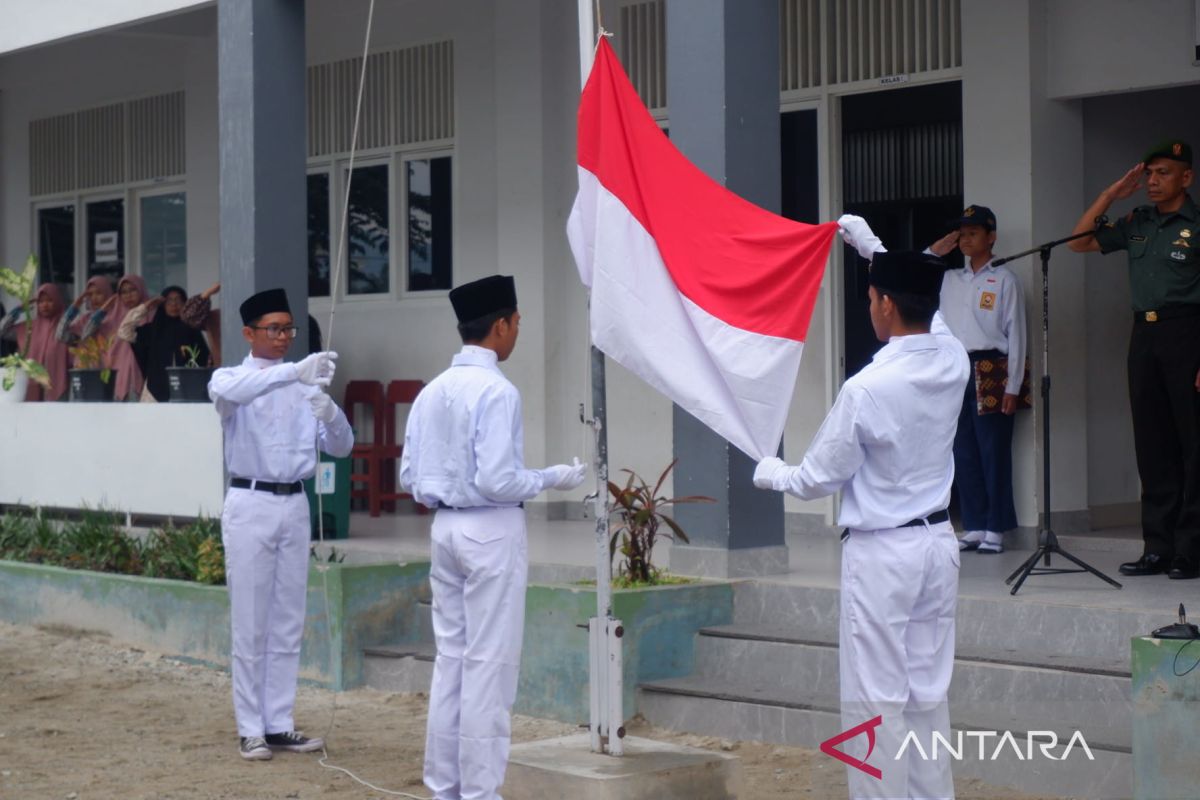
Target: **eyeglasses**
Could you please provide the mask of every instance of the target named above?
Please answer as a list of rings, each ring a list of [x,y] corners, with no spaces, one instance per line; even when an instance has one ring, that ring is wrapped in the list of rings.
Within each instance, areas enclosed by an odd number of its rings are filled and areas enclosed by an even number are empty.
[[[283,336],[290,339],[295,339],[298,334],[298,328],[295,326],[286,326],[271,325],[267,326],[249,326],[255,330],[261,330],[265,331],[269,339],[277,339]]]

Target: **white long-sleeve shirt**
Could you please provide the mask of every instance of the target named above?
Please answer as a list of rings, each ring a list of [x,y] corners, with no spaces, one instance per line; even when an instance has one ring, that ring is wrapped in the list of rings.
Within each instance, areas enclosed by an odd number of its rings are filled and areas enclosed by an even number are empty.
[[[1027,350],[1027,338],[1024,296],[1017,277],[1008,268],[992,266],[990,259],[978,272],[973,271],[969,264],[960,269],[947,271],[944,277],[940,297],[940,308],[949,329],[968,351],[997,350],[1008,355],[1009,371],[1005,393],[1016,395],[1020,393]]]
[[[308,399],[321,389],[299,382],[294,364],[248,356],[240,365],[216,370],[209,383],[209,393],[222,420],[226,469],[231,477],[286,483],[309,478],[315,473],[317,443],[321,450],[336,457],[349,456],[354,444],[352,430],[341,409],[331,423],[320,422],[314,416]]]
[[[838,524],[855,530],[889,529],[948,507],[954,472],[952,448],[970,365],[964,347],[946,326],[939,313],[934,318],[930,333],[893,337],[859,373],[847,380],[799,466],[787,468],[785,491],[807,501],[845,489]]]
[[[452,359],[452,366],[427,385],[418,396],[408,417],[399,474],[400,483],[422,504],[432,507],[442,504],[454,508],[513,507],[543,491],[543,472],[525,468],[523,458],[523,429],[520,393],[499,369],[495,351],[466,344]]]

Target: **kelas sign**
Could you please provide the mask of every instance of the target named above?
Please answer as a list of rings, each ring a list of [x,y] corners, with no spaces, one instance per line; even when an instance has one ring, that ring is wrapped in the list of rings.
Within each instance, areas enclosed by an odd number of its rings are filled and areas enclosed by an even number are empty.
[[[995,761],[1008,754],[1020,761],[1032,760],[1038,756],[1051,761],[1065,761],[1077,746],[1090,761],[1095,758],[1082,733],[1076,730],[1067,742],[1060,756],[1052,752],[1058,747],[1059,737],[1055,731],[1030,731],[1024,734],[1024,749],[1011,731],[956,731],[952,741],[938,732],[932,732],[928,749],[913,730],[907,733],[893,759],[897,761],[908,755],[933,762],[944,756],[959,762],[969,751],[966,744],[967,739],[976,739],[978,760]],[[821,743],[821,751],[877,779],[882,779],[882,771],[866,762],[874,750],[876,738],[875,728],[882,724],[882,716],[877,716]],[[864,733],[867,737],[867,750],[865,758],[860,760],[834,748]],[[988,746],[993,738],[995,742],[994,748]]]

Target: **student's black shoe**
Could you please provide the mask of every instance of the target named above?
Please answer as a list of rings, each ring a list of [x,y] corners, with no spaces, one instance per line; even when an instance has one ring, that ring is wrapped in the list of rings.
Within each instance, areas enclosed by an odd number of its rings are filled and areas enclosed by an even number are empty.
[[[1177,556],[1171,563],[1171,567],[1168,572],[1168,578],[1173,579],[1194,579],[1200,577],[1200,563],[1193,559],[1181,556]]]
[[[239,751],[242,758],[248,760],[269,760],[274,756],[262,737],[240,737]]]
[[[1119,568],[1120,574],[1128,576],[1143,576],[1160,574],[1167,571],[1169,558],[1153,554],[1147,554],[1136,561],[1121,564]]]
[[[267,733],[264,738],[267,746],[272,750],[276,750],[292,752],[310,752],[322,749],[324,745],[323,739],[305,737],[299,730],[279,733]]]

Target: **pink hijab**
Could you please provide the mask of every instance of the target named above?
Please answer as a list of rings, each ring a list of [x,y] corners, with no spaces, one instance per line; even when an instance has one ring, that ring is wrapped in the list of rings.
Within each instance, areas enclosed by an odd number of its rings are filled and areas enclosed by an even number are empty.
[[[96,334],[111,340],[115,335],[118,326],[124,315],[119,299],[113,303],[96,333]],[[112,282],[107,276],[97,275],[89,279],[86,285],[85,293],[95,287],[99,287],[104,296],[101,306],[114,294]],[[81,314],[75,321],[73,327],[78,334],[87,321],[98,308],[91,308],[87,314]]]
[[[31,325],[23,322],[17,329],[18,345],[24,353],[26,335],[31,336],[31,342],[27,356],[43,365],[48,371],[52,387],[46,391],[37,383],[30,382],[25,399],[30,402],[42,400],[54,401],[59,399],[67,389],[68,350],[66,344],[58,340],[55,334],[58,323],[65,310],[65,305],[61,291],[51,282],[38,287],[37,300],[47,296],[54,302],[54,309],[49,317],[44,317],[35,309],[35,317]]]
[[[108,355],[108,366],[116,371],[116,383],[114,389],[114,398],[119,401],[127,399],[131,394],[136,397],[141,395],[144,382],[144,377],[139,367],[130,343],[118,339],[115,335],[117,329],[132,308],[127,308],[119,298],[107,315],[101,328],[102,332],[108,329],[111,321],[110,345]],[[139,290],[139,297],[134,307],[147,301],[148,297],[145,283],[142,277],[134,275],[128,275],[121,278],[118,284],[118,292],[127,282]],[[146,320],[142,323],[149,322],[153,315],[148,315]]]

